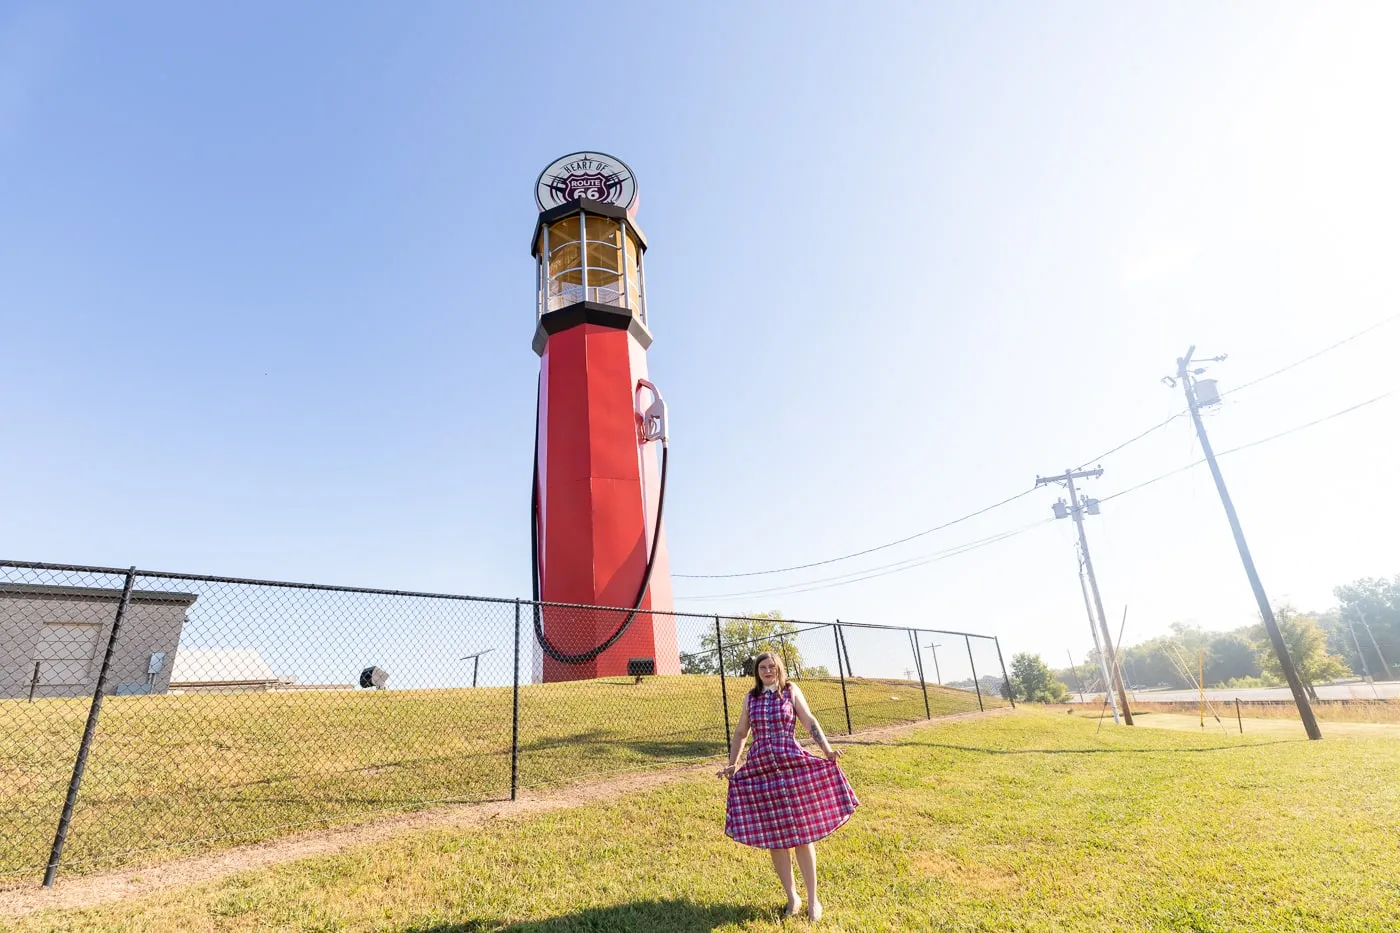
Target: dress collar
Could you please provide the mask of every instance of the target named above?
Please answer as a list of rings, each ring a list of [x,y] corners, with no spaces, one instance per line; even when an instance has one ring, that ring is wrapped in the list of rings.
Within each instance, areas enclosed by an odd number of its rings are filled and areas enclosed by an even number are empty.
[[[779,690],[779,684],[773,684],[771,685],[764,685],[764,693],[777,693]]]

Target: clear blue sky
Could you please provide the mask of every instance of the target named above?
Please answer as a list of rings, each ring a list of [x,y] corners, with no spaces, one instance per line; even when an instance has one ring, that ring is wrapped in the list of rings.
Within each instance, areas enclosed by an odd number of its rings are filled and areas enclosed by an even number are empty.
[[[744,572],[824,559],[911,534],[1028,488],[1037,476],[1078,464],[1178,411],[1182,398],[1158,383],[1189,343],[1231,358],[1211,371],[1228,390],[1395,313],[1400,295],[1400,132],[1393,117],[1400,15],[1394,4],[464,4],[19,4],[0,7],[0,331],[2,554],[7,557],[508,596],[528,594],[528,485],[537,358],[533,355],[532,182],[554,156],[591,147],[623,157],[639,175],[654,345],[649,362],[674,418],[667,532],[676,573]],[[1271,597],[1322,609],[1335,583],[1400,570],[1397,402],[1396,397],[1222,461]],[[1056,661],[1089,648],[1068,521],[913,570],[810,592],[689,600],[683,606],[973,628]],[[1128,604],[1130,644],[1183,619],[1222,629],[1253,621],[1253,603],[1208,475],[1202,467],[1108,503],[1089,529],[1111,617]],[[1249,442],[1395,389],[1399,321],[1227,401],[1208,421],[1218,449]],[[681,596],[743,592],[822,579],[938,551],[1047,518],[1056,493],[1045,489],[980,518],[867,557],[799,573],[716,581],[676,579]],[[1109,459],[1088,491],[1103,497],[1200,457],[1187,421],[1180,420]]]

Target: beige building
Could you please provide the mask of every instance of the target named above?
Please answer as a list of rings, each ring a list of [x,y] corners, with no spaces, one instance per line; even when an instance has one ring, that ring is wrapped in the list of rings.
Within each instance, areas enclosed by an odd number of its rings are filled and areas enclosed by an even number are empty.
[[[0,583],[0,698],[91,696],[94,690],[121,596],[121,589]],[[106,688],[108,694],[165,693],[168,688],[187,609],[198,599],[195,594],[136,590],[131,596],[115,648]]]
[[[188,648],[179,652],[172,668],[170,687],[171,693],[199,692],[204,693],[259,692],[292,687],[290,679],[277,676],[258,651],[249,649],[202,649]]]

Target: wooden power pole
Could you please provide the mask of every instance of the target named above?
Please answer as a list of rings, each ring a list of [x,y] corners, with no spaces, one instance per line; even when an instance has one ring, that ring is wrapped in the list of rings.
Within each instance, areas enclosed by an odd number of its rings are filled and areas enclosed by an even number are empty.
[[[1254,593],[1263,623],[1293,696],[1309,740],[1320,740],[1322,736],[1304,687],[1293,663],[1256,569],[1235,510],[1200,415],[1201,406],[1215,404],[1220,399],[1213,380],[1195,380],[1205,369],[1190,369],[1196,347],[1192,346],[1183,357],[1178,359],[1178,371],[1175,380],[1168,377],[1167,381],[1174,386],[1179,382],[1185,392],[1190,414],[1229,522],[1247,576]]]
[[[1085,571],[1089,581],[1104,650],[1107,656],[1108,672],[1111,679],[1111,689],[1117,697],[1124,724],[1130,725],[1134,724],[1110,632],[1107,623],[1083,524],[1083,513],[1087,510],[1092,514],[1098,514],[1098,500],[1086,499],[1082,505],[1074,483],[1075,479],[1100,477],[1103,472],[1101,468],[1088,471],[1067,470],[1061,475],[1036,478],[1036,487],[1053,483],[1062,483],[1067,486],[1070,497],[1069,507],[1061,500],[1054,505],[1056,518],[1072,517],[1076,524]]]

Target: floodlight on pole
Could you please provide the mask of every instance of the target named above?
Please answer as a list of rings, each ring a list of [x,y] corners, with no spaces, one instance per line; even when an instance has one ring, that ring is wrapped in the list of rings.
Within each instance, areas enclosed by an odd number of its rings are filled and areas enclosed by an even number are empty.
[[[474,689],[477,685],[477,677],[480,657],[485,654],[495,650],[494,648],[490,648],[465,656],[458,660],[473,660],[473,679],[472,686]]]

